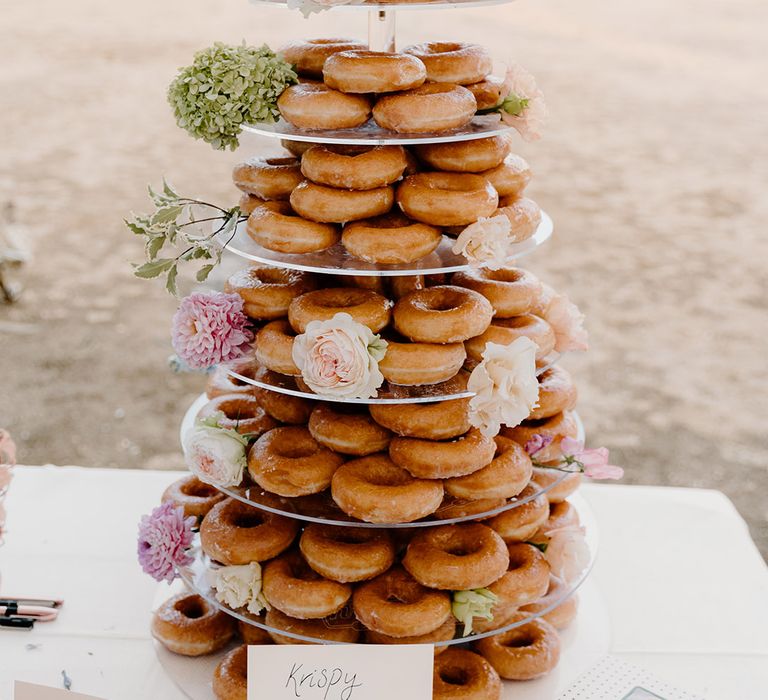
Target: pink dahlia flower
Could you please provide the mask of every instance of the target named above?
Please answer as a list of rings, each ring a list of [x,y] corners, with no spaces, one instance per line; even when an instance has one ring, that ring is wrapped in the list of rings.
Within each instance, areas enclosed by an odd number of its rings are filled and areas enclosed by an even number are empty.
[[[187,550],[191,545],[193,537],[192,528],[196,520],[192,516],[185,518],[183,508],[168,501],[152,510],[151,514],[143,516],[139,524],[138,541],[138,559],[143,571],[158,581],[172,582],[177,577],[176,566],[187,566],[193,561]]]
[[[184,298],[174,316],[172,324],[172,345],[179,357],[192,369],[203,369],[217,364],[235,359],[244,355],[253,339],[253,335],[248,327],[248,319],[243,310],[243,300],[239,295],[219,292],[212,293],[194,293]]]

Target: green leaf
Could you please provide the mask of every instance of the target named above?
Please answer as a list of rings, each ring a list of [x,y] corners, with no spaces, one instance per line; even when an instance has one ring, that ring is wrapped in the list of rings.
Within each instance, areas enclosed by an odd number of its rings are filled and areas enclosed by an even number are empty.
[[[147,231],[145,227],[139,223],[136,219],[124,219],[124,222],[127,228],[133,233],[137,235],[147,235]]]
[[[180,196],[173,188],[163,176],[163,190],[166,196],[173,199],[177,200],[181,198]]]
[[[134,271],[135,276],[145,279],[149,279],[157,277],[164,272],[168,270],[175,265],[174,260],[170,258],[164,258],[145,263],[145,264],[138,266]]]
[[[175,296],[177,295],[176,279],[178,271],[176,263],[169,268],[166,283],[166,288],[168,292]]]
[[[153,261],[156,259],[157,255],[162,248],[166,240],[164,236],[158,236],[149,240],[146,247],[147,256],[149,261]]]
[[[168,206],[163,206],[157,209],[157,210],[153,215],[150,222],[154,225],[166,224],[177,221],[176,220],[184,210],[184,205],[172,205]]]
[[[200,268],[196,275],[197,281],[202,283],[207,279],[213,269],[214,269],[215,265],[211,264],[207,264]]]

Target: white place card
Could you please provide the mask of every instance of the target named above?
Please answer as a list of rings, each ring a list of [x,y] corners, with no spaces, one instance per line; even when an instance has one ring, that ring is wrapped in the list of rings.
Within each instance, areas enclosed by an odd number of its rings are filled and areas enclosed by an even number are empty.
[[[104,700],[94,696],[73,692],[68,690],[39,685],[20,681],[14,681],[14,693],[13,700]]]
[[[381,645],[335,644],[331,645],[278,645],[248,646],[248,700],[390,700],[397,698],[412,700],[431,700],[433,675],[433,645]]]

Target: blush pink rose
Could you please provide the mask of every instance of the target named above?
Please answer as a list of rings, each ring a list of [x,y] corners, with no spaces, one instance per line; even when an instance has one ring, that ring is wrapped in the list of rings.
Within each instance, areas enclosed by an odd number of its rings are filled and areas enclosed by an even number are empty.
[[[546,551],[544,553],[553,574],[569,583],[577,579],[590,563],[591,554],[586,541],[584,528],[576,525],[571,525],[543,532],[548,539]]]
[[[560,353],[571,351],[584,351],[588,349],[588,334],[583,325],[585,317],[574,303],[565,294],[554,294],[543,314],[544,318],[552,327],[556,336],[555,350]]]
[[[457,238],[451,250],[456,254],[463,255],[473,267],[484,267],[494,270],[499,269],[505,265],[510,253],[511,232],[512,228],[509,218],[502,214],[487,218],[483,217],[466,227]]]
[[[240,357],[248,351],[253,335],[248,326],[249,321],[243,310],[243,300],[238,294],[215,293],[194,293],[184,298],[174,316],[172,323],[172,345],[179,357],[192,369],[202,369]]]
[[[540,139],[548,116],[548,112],[543,94],[537,85],[533,76],[520,65],[513,63],[508,66],[501,95],[509,95],[502,104],[500,111],[502,121],[516,129],[525,141],[535,141]],[[504,106],[511,103],[514,105],[524,103],[518,114],[510,113]],[[514,111],[518,111],[515,106]]]

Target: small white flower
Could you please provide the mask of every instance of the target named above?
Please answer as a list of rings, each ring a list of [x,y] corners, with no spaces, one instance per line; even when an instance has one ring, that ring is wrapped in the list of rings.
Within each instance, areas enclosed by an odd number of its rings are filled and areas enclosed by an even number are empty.
[[[258,614],[269,606],[262,592],[262,575],[260,563],[253,562],[246,565],[240,565],[226,566],[210,570],[211,586],[216,589],[216,599],[233,609],[245,607],[251,614]]]
[[[510,252],[510,245],[511,223],[507,216],[501,215],[496,215],[489,218],[482,217],[465,228],[457,238],[452,249],[454,253],[464,255],[472,267],[486,267],[493,270],[500,269],[505,265]]]
[[[455,618],[464,625],[463,636],[469,636],[472,632],[474,617],[493,621],[493,607],[498,601],[498,597],[487,588],[470,590],[458,591],[453,592],[451,610]]]
[[[348,313],[337,313],[331,320],[313,321],[308,324],[304,333],[295,337],[292,352],[293,361],[301,371],[303,380],[317,395],[350,398],[367,398],[375,396],[384,379],[377,365],[385,354],[387,343],[366,326],[357,322]]]
[[[523,335],[508,345],[487,343],[480,362],[470,375],[467,388],[476,394],[470,400],[470,421],[472,425],[479,428],[484,435],[491,437],[497,435],[502,424],[512,428],[527,418],[538,401],[539,384],[536,375],[536,344],[529,338]]]
[[[247,439],[233,430],[220,428],[216,423],[221,414],[217,414],[204,420],[197,420],[193,429],[189,430],[183,438],[183,449],[188,467],[201,481],[217,486],[235,486],[240,484],[247,463],[246,452]]]

